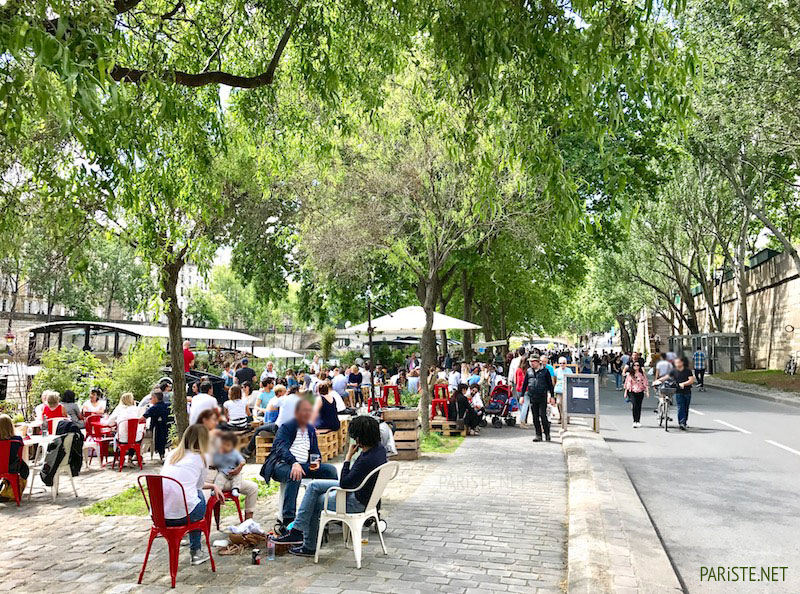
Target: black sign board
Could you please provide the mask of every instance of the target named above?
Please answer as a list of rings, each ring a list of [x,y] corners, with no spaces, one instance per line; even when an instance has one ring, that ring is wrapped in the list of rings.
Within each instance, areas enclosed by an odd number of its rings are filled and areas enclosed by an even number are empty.
[[[595,374],[565,374],[564,379],[564,396],[562,422],[562,429],[566,430],[569,416],[593,418],[595,431],[599,431],[599,377]]]

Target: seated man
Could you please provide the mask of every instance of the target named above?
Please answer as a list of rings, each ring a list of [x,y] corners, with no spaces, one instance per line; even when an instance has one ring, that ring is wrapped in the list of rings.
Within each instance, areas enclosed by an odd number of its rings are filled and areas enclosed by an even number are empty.
[[[335,494],[325,501],[325,493],[330,487],[339,486],[346,489],[354,489],[362,483],[369,473],[387,462],[386,452],[382,444],[378,420],[366,414],[354,418],[349,425],[349,435],[355,442],[348,451],[341,473],[341,480],[314,480],[307,489],[292,529],[285,536],[273,539],[277,543],[295,545],[288,551],[294,555],[310,557],[315,554],[321,512],[326,505],[329,510],[335,510]],[[349,513],[359,513],[365,511],[377,479],[377,474],[360,490],[347,493],[345,510]],[[351,467],[351,459],[360,450],[360,454]]]
[[[271,479],[285,484],[285,489],[282,513],[283,524],[288,524],[294,520],[296,511],[296,502],[302,478],[336,479],[337,473],[336,468],[329,464],[320,464],[319,460],[320,452],[314,427],[310,423],[312,412],[311,404],[306,399],[298,399],[295,408],[295,418],[281,425],[276,433],[270,454],[261,469],[261,475],[267,483]],[[312,466],[309,459],[312,454],[317,456],[317,462]]]

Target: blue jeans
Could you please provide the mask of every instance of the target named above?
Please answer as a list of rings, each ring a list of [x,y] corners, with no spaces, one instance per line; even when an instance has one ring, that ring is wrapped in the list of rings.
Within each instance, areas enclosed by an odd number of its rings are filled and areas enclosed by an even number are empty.
[[[179,526],[198,521],[204,518],[206,510],[206,503],[202,491],[197,490],[200,500],[196,506],[189,512],[188,518],[170,519],[166,519],[166,526]],[[189,531],[190,551],[198,551],[201,547],[201,540],[202,532],[198,531]]]
[[[295,519],[298,494],[301,482],[290,480],[292,465],[284,463],[280,463],[275,466],[273,474],[273,478],[279,482],[285,484],[285,489],[282,513],[282,517],[285,524],[287,524]],[[338,474],[336,468],[332,465],[322,463],[317,470],[311,471],[307,464],[302,465],[306,475],[302,478],[323,479],[338,479]]]
[[[294,528],[303,532],[304,541],[302,546],[309,551],[316,550],[321,513],[325,505],[325,493],[328,489],[339,485],[339,480],[315,480],[308,486],[295,521]],[[353,492],[346,494],[346,513],[362,513],[366,507],[356,498]],[[331,494],[327,503],[327,509],[336,510],[335,494]],[[353,538],[360,538],[360,535],[354,535]]]
[[[530,399],[526,394],[521,396],[519,406],[519,423],[523,424],[527,423],[528,413],[530,406]]]
[[[689,408],[691,400],[691,393],[686,393],[676,392],[675,396],[678,410],[678,421],[679,425],[683,425],[687,424],[688,418]]]
[[[616,372],[612,375],[614,375],[616,387],[618,390],[621,389],[623,384],[622,379],[622,374]]]

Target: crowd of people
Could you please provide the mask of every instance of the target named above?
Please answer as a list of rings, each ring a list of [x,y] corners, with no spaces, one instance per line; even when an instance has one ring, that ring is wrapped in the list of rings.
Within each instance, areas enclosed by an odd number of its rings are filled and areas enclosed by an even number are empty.
[[[279,375],[273,363],[268,361],[260,375],[245,357],[235,364],[225,363],[220,387],[205,375],[188,387],[187,406],[189,426],[168,455],[169,425],[174,422],[172,381],[165,377],[138,404],[131,393],[122,394],[112,411],[100,389],[93,389],[81,404],[71,390],[44,392],[34,414],[45,425],[52,419],[67,419],[81,428],[92,414],[104,426],[116,428],[116,444],[130,442],[132,437],[125,434],[130,419],[141,419],[134,440],[140,443],[146,435],[152,435],[154,448],[164,462],[160,473],[179,482],[184,492],[169,483],[165,489],[165,518],[175,525],[202,518],[206,508],[205,489],[222,498],[223,493],[245,497],[245,518],[252,518],[258,498],[258,486],[241,475],[248,457],[254,453],[257,435],[273,434],[272,449],[260,472],[263,479],[284,484],[285,494],[281,511],[283,529],[273,536],[276,543],[290,545],[292,554],[309,557],[315,553],[321,511],[334,503],[324,497],[330,487],[356,488],[395,451],[390,429],[376,417],[362,413],[371,386],[394,385],[413,395],[421,390],[419,355],[413,353],[404,363],[390,368],[377,364],[373,376],[363,360],[348,367],[326,366],[315,356],[308,371],[288,369]],[[640,427],[643,402],[653,388],[667,382],[675,383],[679,427],[687,429],[692,385],[703,383],[706,355],[698,349],[690,361],[673,353],[661,353],[655,362],[645,363],[640,353],[521,348],[487,362],[460,361],[447,352],[430,371],[429,383],[447,386],[447,418],[463,422],[470,433],[479,434],[487,413],[487,399],[501,385],[519,405],[519,426],[535,428],[534,442],[551,441],[551,421],[561,416],[566,375],[575,371],[598,374],[605,386],[610,373],[615,387],[631,405],[634,427]],[[339,430],[341,413],[355,414],[350,426],[351,445],[340,474],[334,466],[322,462],[317,437],[319,430]],[[347,495],[347,512],[363,512],[375,482]],[[8,416],[0,416],[0,440],[12,440],[12,448],[24,447]],[[209,559],[200,546],[200,532],[189,535],[190,563],[197,565]],[[254,421],[260,423],[248,445],[240,452],[237,432],[251,428]],[[299,507],[296,498],[303,478],[313,479]],[[194,358],[188,344],[183,347],[188,371]],[[20,459],[15,468],[26,479],[29,470]],[[187,519],[182,492],[190,511]]]

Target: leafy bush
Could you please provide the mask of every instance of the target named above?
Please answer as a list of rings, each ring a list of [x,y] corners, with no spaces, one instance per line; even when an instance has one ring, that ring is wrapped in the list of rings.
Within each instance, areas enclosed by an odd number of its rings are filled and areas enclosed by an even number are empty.
[[[132,392],[136,400],[140,400],[149,393],[154,385],[163,374],[162,370],[166,356],[166,352],[157,339],[142,339],[132,346],[122,358],[114,362],[111,369],[111,379],[108,389],[109,406],[112,407],[116,405],[122,393]]]
[[[42,353],[41,360],[41,370],[34,376],[30,393],[32,402],[38,402],[43,391],[48,390],[55,390],[62,394],[65,390],[70,389],[74,391],[78,399],[87,399],[91,388],[96,387],[106,391],[111,380],[108,367],[99,359],[90,352],[75,348],[60,350],[48,350]]]
[[[421,396],[421,393],[412,394],[406,390],[401,390],[401,405],[408,407],[418,407]]]
[[[6,401],[0,401],[0,414],[5,414],[13,418],[15,418],[19,413],[19,407],[15,401],[4,400]]]
[[[342,366],[347,367],[351,367],[355,363],[355,359],[360,356],[360,352],[351,350],[343,352],[339,358]]]
[[[321,357],[326,362],[330,359],[333,345],[336,340],[336,332],[333,327],[327,326],[321,330],[321,338],[320,342],[321,348]]]

